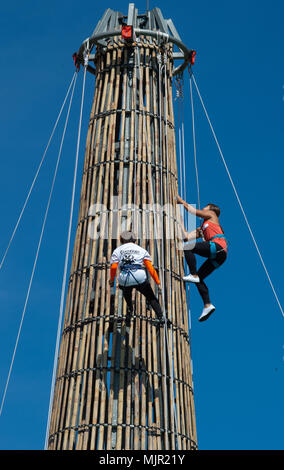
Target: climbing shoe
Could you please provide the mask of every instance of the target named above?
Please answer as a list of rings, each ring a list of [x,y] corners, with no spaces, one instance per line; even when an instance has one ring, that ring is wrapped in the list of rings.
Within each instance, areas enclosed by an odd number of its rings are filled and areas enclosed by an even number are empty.
[[[199,316],[199,321],[201,322],[207,320],[211,314],[215,311],[215,308],[211,303],[208,307],[204,308],[200,317]]]
[[[184,276],[183,279],[185,281],[193,282],[194,283],[199,283],[200,281],[200,279],[197,275],[197,277],[190,274],[188,276]]]

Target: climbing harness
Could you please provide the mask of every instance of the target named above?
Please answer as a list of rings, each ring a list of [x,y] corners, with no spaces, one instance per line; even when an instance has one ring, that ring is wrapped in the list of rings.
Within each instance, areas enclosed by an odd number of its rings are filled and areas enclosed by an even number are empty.
[[[226,237],[225,236],[220,234],[221,235],[216,235],[212,237],[209,241],[210,245],[210,258],[209,258],[211,262],[215,268],[219,268],[220,265],[219,264],[216,260],[217,253],[218,253],[225,250],[224,249],[220,250],[217,251],[216,243],[212,240],[216,238],[221,238],[226,239]]]
[[[124,288],[127,284],[127,282],[130,276],[131,275],[137,284],[137,285],[141,283],[136,279],[136,278],[134,274],[137,270],[141,270],[145,271],[143,267],[141,265],[137,264],[127,264],[120,267],[120,271],[126,273],[126,278],[124,284]]]

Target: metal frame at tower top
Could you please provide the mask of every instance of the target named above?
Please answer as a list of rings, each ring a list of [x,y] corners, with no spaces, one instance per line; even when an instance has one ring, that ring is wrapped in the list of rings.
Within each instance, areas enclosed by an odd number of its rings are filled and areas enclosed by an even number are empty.
[[[178,51],[173,51],[173,60],[183,60],[183,63],[173,70],[173,75],[177,75],[181,74],[188,64],[192,62],[195,52],[194,50],[188,48],[182,41],[171,19],[164,19],[160,9],[156,7],[148,11],[144,14],[139,15],[134,3],[129,3],[128,15],[124,16],[122,13],[107,9],[101,19],[98,23],[92,35],[85,40],[81,45],[77,53],[77,61],[82,64],[84,63],[84,53],[88,52],[90,61],[94,59],[94,55],[90,54],[95,46],[99,46],[103,48],[114,41],[114,37],[122,35],[122,26],[132,26],[134,40],[141,35],[149,37],[151,42],[154,38],[160,43],[171,43],[177,47]],[[88,69],[90,72],[95,73],[95,69],[89,66]]]

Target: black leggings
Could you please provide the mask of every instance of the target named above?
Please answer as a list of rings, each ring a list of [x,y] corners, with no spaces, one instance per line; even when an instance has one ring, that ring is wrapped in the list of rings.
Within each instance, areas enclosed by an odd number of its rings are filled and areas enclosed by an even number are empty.
[[[162,310],[158,300],[155,295],[149,282],[150,281],[146,281],[143,283],[131,286],[119,286],[123,293],[124,298],[126,301],[128,308],[131,313],[133,312],[132,295],[132,289],[134,288],[136,289],[146,297],[146,299],[151,306],[155,312],[158,318],[162,318]]]
[[[207,286],[204,281],[205,278],[213,272],[217,268],[210,259],[211,254],[210,249],[210,243],[205,241],[201,242],[197,242],[191,249],[189,244],[184,251],[185,256],[191,275],[199,275],[200,281],[196,285],[204,303],[205,304],[210,304],[209,291]],[[217,243],[215,243],[216,247],[216,258],[213,260],[220,266],[225,262],[227,255],[223,248]],[[201,266],[197,271],[197,267],[195,253],[203,257],[208,258]]]

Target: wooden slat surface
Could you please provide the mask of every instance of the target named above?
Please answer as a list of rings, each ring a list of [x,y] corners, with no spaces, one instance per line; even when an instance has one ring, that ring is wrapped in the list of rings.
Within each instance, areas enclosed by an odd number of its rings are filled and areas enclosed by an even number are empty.
[[[97,73],[86,143],[79,212],[66,304],[65,315],[58,361],[57,376],[50,427],[49,449],[193,449],[197,447],[186,293],[182,278],[184,271],[183,253],[176,242],[178,231],[175,212],[158,214],[155,205],[175,207],[178,188],[172,91],[172,49],[170,45],[159,45],[142,36],[135,47],[127,46],[118,38],[104,50],[98,48],[95,61]],[[155,314],[147,305],[144,297],[133,291],[134,312],[129,328],[125,325],[126,305],[118,288],[112,291],[108,284],[110,255],[118,243],[117,238],[121,230],[134,228],[138,230],[138,243],[150,252],[164,288],[163,295],[159,294],[152,279],[150,281],[172,323],[172,327],[167,329],[153,325]],[[102,204],[104,209],[96,214],[89,212],[91,205]],[[109,230],[107,238],[101,237],[104,224]],[[129,204],[125,211],[121,210],[124,204]],[[157,240],[154,234],[162,234]],[[118,198],[115,206],[113,196]]]

